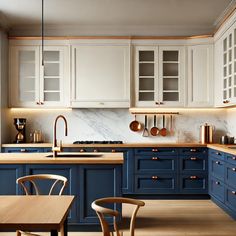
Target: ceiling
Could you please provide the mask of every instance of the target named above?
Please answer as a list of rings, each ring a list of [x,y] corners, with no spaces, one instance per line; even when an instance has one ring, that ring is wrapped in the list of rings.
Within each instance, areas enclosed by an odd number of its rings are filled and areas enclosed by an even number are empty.
[[[151,35],[186,35],[211,34],[228,11],[235,7],[236,0],[44,0],[45,4],[45,16],[46,34],[55,35]],[[8,29],[10,35],[40,35],[41,11],[41,0],[0,0],[0,8],[1,14],[0,21],[3,27]]]

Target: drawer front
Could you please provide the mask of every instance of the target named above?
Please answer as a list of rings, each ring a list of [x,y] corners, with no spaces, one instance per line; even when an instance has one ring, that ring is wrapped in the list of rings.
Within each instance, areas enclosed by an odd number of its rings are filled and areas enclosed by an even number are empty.
[[[225,182],[229,185],[230,185],[235,188],[236,188],[236,165],[225,164]]]
[[[224,153],[213,149],[209,149],[209,156],[212,157],[219,159],[224,160]]]
[[[18,147],[20,148],[2,148],[2,152],[7,153],[30,153],[41,152],[45,152],[45,148],[22,148]]]
[[[144,172],[150,173],[150,172],[154,173],[173,172],[177,171],[177,157],[173,156],[174,157],[153,155],[154,156],[146,156],[142,157],[138,156],[135,157],[135,172],[139,173]]]
[[[225,166],[224,162],[218,159],[214,158],[210,158],[209,163],[209,173],[215,177],[221,180],[224,180],[224,166]]]
[[[225,154],[225,161],[229,163],[234,164],[236,167],[236,156],[227,154]]]
[[[223,202],[224,202],[224,196],[225,188],[223,182],[211,176],[208,178],[210,178],[209,185],[210,183],[209,192],[210,190],[210,195],[213,196]]]
[[[197,154],[193,155],[183,156],[180,157],[180,171],[182,172],[199,171],[207,171],[208,167],[207,158],[205,155]]]
[[[195,174],[197,175],[181,175],[180,178],[180,193],[198,194],[203,194],[208,193],[208,179],[207,175]]]
[[[177,148],[163,148],[153,147],[151,148],[139,148],[135,149],[135,155],[152,155],[156,154],[161,155],[159,154],[164,155],[173,155],[178,154]]]
[[[225,201],[226,205],[232,209],[236,214],[236,188],[233,188],[226,186],[226,192]]]
[[[159,175],[136,175],[135,178],[135,193],[152,194],[163,194],[176,193],[177,191],[177,177],[176,175],[168,174],[161,174]]]
[[[201,147],[189,147],[187,148],[182,148],[179,150],[180,154],[184,155],[193,154],[207,154],[207,148],[203,147],[205,148]]]

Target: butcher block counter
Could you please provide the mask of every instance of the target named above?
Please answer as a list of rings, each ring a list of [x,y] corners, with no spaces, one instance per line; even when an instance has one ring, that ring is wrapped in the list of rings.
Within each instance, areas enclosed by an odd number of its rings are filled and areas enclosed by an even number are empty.
[[[71,157],[71,153],[63,153],[63,157],[60,156],[56,157],[47,157],[52,155],[52,153],[0,153],[0,164],[123,164],[123,153],[73,153],[73,155],[79,155],[75,157]],[[61,155],[60,152],[59,155]]]

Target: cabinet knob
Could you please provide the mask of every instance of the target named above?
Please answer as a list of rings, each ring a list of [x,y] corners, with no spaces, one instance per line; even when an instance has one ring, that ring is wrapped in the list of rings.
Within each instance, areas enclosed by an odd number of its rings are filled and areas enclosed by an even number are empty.
[[[160,103],[159,102],[155,102],[156,105],[160,105]]]
[[[216,155],[221,155],[221,153],[219,152],[215,152]]]
[[[220,182],[216,181],[215,183],[216,185],[220,185]]]
[[[152,176],[153,181],[154,180],[157,180],[158,178],[158,176]]]
[[[111,152],[114,153],[117,151],[114,149],[112,149]]]
[[[192,157],[191,156],[190,160],[194,161],[198,159],[196,157]]]
[[[236,168],[232,168],[232,171],[236,171]]]
[[[152,152],[158,152],[158,149],[152,149]]]
[[[232,160],[236,160],[236,157],[232,157]]]
[[[105,105],[105,103],[104,102],[100,102],[99,105]]]
[[[158,104],[162,105],[165,103],[161,102]]]
[[[44,105],[44,102],[40,102],[40,105]]]
[[[230,192],[234,195],[236,195],[236,191],[234,191]]]
[[[152,160],[158,160],[160,158],[156,157],[152,157]]]
[[[195,149],[190,149],[190,152],[197,152],[197,150]]]
[[[229,100],[224,100],[223,103],[226,104],[230,102]]]
[[[197,176],[190,176],[190,179],[197,179]]]
[[[219,165],[222,164],[218,161],[214,162]]]
[[[80,149],[79,153],[80,151],[81,153],[86,151],[84,149]]]
[[[26,149],[20,149],[20,152],[26,152]]]
[[[40,102],[36,102],[37,105],[40,105]]]
[[[98,150],[96,149],[94,149],[93,152],[98,152]]]

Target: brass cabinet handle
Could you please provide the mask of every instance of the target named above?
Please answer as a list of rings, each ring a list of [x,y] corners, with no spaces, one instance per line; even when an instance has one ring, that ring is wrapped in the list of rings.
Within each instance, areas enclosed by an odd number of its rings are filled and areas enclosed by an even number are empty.
[[[223,103],[226,104],[230,102],[229,100],[224,100]]]
[[[197,150],[195,149],[190,149],[190,152],[197,152]]]
[[[80,149],[79,153],[80,152],[85,152],[85,150],[84,149]]]
[[[216,185],[220,185],[220,182],[216,181],[215,183]]]
[[[158,178],[158,176],[152,176],[153,181],[154,180],[157,180]]]
[[[196,157],[192,157],[191,156],[190,160],[194,161],[198,159]]]
[[[152,149],[152,152],[158,152],[158,149]]]
[[[159,158],[157,157],[152,157],[152,160],[159,160]]]
[[[234,191],[230,192],[234,195],[236,195],[236,191]]]
[[[114,149],[112,149],[111,152],[114,153],[117,151]]]
[[[20,149],[20,152],[26,152],[26,149]]]
[[[197,179],[197,176],[190,176],[190,179]]]
[[[236,171],[236,168],[232,168],[232,171]]]

